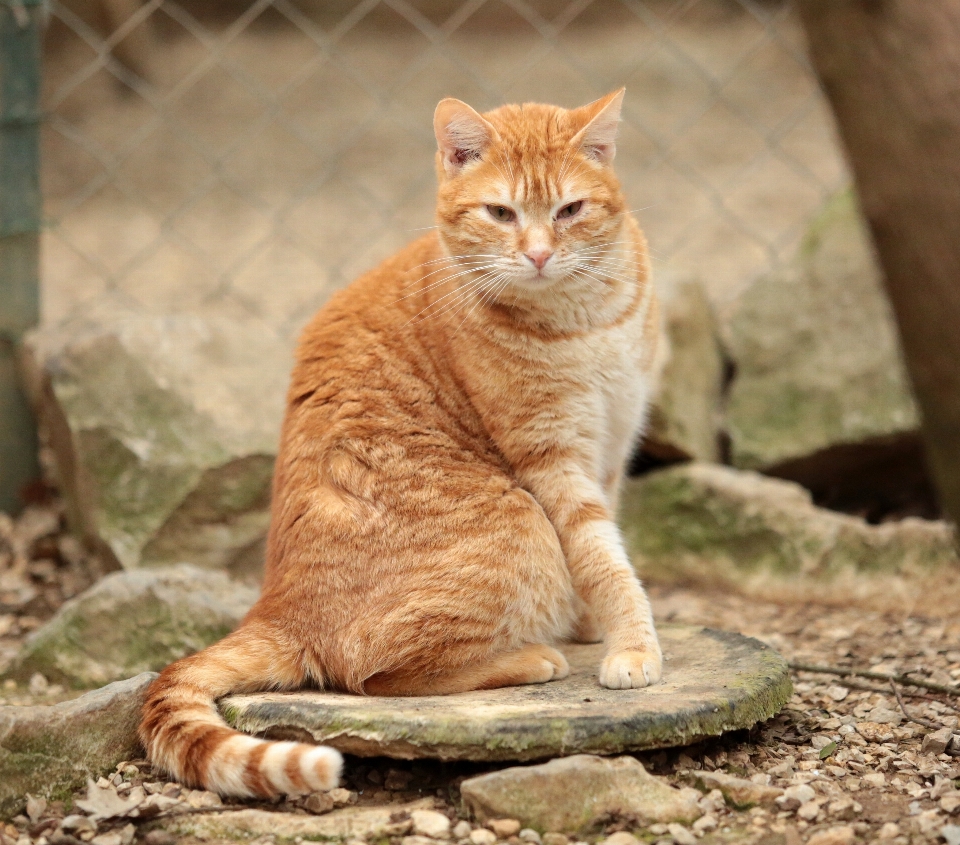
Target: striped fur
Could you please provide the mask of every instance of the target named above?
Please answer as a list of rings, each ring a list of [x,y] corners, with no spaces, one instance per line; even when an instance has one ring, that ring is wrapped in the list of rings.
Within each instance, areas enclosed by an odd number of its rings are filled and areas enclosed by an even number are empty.
[[[438,191],[437,230],[413,243],[333,297],[303,332],[292,377],[275,476],[263,595],[234,635],[167,668],[150,689],[140,732],[151,760],[180,781],[230,795],[269,796],[331,788],[342,763],[333,749],[256,740],[228,729],[214,703],[229,692],[310,687],[380,695],[440,694],[562,679],[569,668],[553,644],[566,637],[607,643],[599,681],[610,688],[640,687],[660,679],[661,656],[646,596],[627,559],[614,519],[623,467],[640,432],[658,366],[658,315],[643,235],[629,213],[612,168],[622,91],[574,111],[536,104],[503,107],[482,116],[457,100],[442,101],[436,112]]]

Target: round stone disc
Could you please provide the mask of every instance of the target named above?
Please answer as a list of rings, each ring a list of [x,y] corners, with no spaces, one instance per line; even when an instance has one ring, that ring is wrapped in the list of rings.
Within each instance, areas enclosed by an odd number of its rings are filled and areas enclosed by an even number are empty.
[[[774,715],[789,699],[792,689],[785,660],[767,645],[743,635],[696,627],[663,625],[658,629],[665,658],[663,682],[651,687],[634,690],[608,690],[599,686],[598,671],[604,652],[603,645],[561,645],[571,665],[571,675],[562,681],[442,696],[387,698],[314,691],[236,695],[222,700],[220,709],[228,722],[239,730],[276,739],[296,739],[326,744],[353,755],[485,761],[529,760],[583,753],[607,754],[684,745],[731,730],[747,728]]]

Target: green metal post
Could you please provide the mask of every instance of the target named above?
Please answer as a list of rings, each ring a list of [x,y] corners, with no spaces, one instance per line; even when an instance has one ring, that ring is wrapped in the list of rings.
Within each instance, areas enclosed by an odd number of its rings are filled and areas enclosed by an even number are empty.
[[[10,512],[20,509],[22,488],[38,476],[36,425],[20,382],[16,360],[18,345],[24,333],[39,322],[39,230],[41,218],[41,202],[39,184],[39,107],[41,46],[40,29],[41,11],[38,0],[0,0],[0,510]]]

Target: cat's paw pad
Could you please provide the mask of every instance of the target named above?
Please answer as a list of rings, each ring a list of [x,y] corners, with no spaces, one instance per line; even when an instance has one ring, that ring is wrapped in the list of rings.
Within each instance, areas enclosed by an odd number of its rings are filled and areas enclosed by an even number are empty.
[[[662,658],[659,651],[651,651],[629,650],[608,655],[601,664],[599,681],[602,686],[609,689],[622,689],[641,688],[658,682],[661,678],[662,666]]]

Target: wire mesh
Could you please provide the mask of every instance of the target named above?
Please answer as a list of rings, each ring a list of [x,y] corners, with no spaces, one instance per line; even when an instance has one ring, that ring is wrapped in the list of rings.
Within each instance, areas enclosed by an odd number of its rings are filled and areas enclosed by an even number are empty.
[[[171,312],[253,315],[291,333],[337,288],[431,226],[434,184],[431,110],[443,96],[457,96],[483,111],[505,102],[538,100],[573,107],[625,84],[628,89],[616,166],[662,271],[699,275],[721,311],[754,279],[791,255],[812,213],[847,179],[825,105],[808,63],[791,3],[771,0],[269,0],[51,0],[45,59],[43,146],[43,287],[46,321],[68,317],[104,294],[135,307]]]

